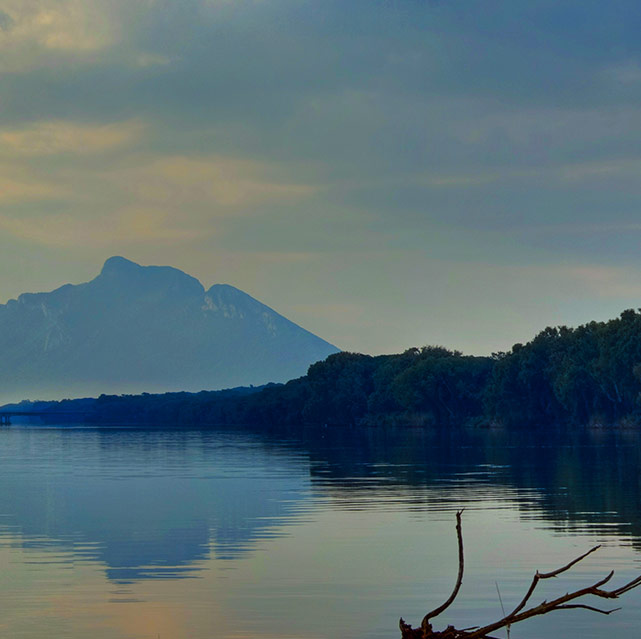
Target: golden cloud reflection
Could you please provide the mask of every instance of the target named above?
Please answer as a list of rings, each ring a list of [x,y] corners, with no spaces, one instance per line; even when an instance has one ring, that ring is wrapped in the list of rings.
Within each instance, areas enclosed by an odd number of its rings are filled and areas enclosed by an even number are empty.
[[[2,636],[23,639],[30,637],[67,637],[74,639],[97,637],[104,639],[153,639],[165,637],[173,639],[192,639],[197,636],[204,636],[199,630],[206,627],[211,637],[225,637],[230,633],[219,595],[203,601],[203,581],[190,579],[172,580],[151,580],[129,586],[116,586],[107,579],[103,566],[96,562],[79,560],[53,549],[47,550],[23,549],[21,538],[4,536],[0,550],[0,569],[4,577],[0,582],[0,593],[3,603],[3,612],[0,622]],[[209,580],[217,574],[212,565]]]

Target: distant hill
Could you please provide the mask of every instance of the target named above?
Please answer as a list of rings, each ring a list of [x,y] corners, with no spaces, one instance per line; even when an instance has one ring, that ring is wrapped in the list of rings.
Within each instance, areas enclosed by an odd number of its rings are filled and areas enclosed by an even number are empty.
[[[217,284],[206,291],[199,281],[177,269],[165,266],[141,266],[122,257],[112,257],[106,261],[100,274],[90,282],[78,285],[67,284],[49,293],[26,293],[0,307],[0,402],[15,401],[23,398],[44,399],[110,393],[129,393],[211,389],[283,381],[303,375],[311,364],[338,351],[336,347],[300,327],[245,293],[229,285]]]

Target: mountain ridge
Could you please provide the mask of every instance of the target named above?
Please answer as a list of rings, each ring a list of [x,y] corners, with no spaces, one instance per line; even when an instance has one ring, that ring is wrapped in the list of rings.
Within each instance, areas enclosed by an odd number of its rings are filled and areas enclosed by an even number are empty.
[[[55,398],[101,393],[157,392],[175,390],[197,390],[284,381],[304,374],[310,364],[338,351],[336,347],[309,332],[246,293],[228,284],[214,284],[208,290],[195,278],[171,266],[142,266],[119,255],[106,260],[100,272],[93,280],[78,285],[66,284],[49,292],[24,293],[0,306],[0,352],[5,365],[0,371],[0,398],[9,401],[30,397]]]

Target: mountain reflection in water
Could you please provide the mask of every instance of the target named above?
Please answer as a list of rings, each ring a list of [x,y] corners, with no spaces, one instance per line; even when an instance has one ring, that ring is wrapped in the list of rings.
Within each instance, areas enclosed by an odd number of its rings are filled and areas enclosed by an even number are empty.
[[[289,636],[276,621],[287,616],[292,597],[297,597],[301,625],[306,627],[325,606],[335,607],[334,622],[344,628],[354,598],[354,625],[344,637],[393,637],[398,616],[424,613],[428,576],[407,577],[433,544],[449,549],[454,510],[466,508],[464,528],[474,556],[467,561],[479,571],[465,581],[492,586],[497,570],[506,584],[505,597],[514,596],[536,568],[551,568],[570,559],[567,542],[549,555],[520,558],[520,529],[545,547],[551,537],[562,537],[581,551],[601,540],[610,548],[595,576],[607,565],[625,573],[641,572],[636,552],[641,545],[641,451],[639,435],[628,432],[584,431],[570,435],[548,432],[544,438],[500,432],[433,433],[416,430],[330,429],[309,433],[274,432],[63,428],[15,426],[0,431],[0,553],[5,552],[19,579],[33,579],[31,598],[13,593],[16,618],[7,623],[14,636],[41,638],[33,628],[20,635],[20,601],[38,601],[38,571],[45,575],[49,561],[82,573],[83,566],[101,566],[111,598],[120,605],[158,596],[135,585],[200,576],[209,590],[189,590],[179,605],[203,607],[194,597],[232,597],[230,586],[239,581],[237,597],[244,608],[272,621],[282,637]],[[429,584],[447,594],[455,568],[450,555],[438,554],[429,566]],[[486,591],[474,593],[460,614],[469,615],[472,626],[497,593]],[[177,624],[170,636],[198,639],[213,635],[190,626],[189,632]],[[502,565],[500,553],[488,549],[498,543],[518,557],[518,565]],[[157,635],[103,630],[97,636],[120,638]],[[571,624],[583,638],[592,619]],[[217,637],[246,636],[223,631],[219,621],[208,621],[219,629]],[[259,632],[250,612],[244,632]],[[277,568],[266,569],[270,553],[280,557]],[[614,548],[633,547],[634,556],[614,553]],[[218,586],[208,583],[216,565],[227,569],[215,573]],[[373,627],[355,627],[368,616]],[[629,617],[619,617],[619,624],[631,623]]]
[[[86,559],[96,559],[104,564],[109,578],[116,581],[189,576],[212,551],[216,558],[232,560],[253,547],[258,541],[280,533],[280,529],[305,498],[306,485],[301,480],[303,462],[294,455],[265,454],[261,444],[241,435],[231,442],[212,433],[192,433],[165,431],[21,429],[3,433],[2,481],[0,485],[0,528],[21,536],[25,548],[61,546]]]

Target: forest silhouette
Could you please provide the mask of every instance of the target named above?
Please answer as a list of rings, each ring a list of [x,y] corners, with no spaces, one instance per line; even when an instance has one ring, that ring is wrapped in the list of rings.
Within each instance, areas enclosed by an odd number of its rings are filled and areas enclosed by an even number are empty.
[[[132,395],[102,395],[96,399],[33,402],[27,405],[52,412],[81,409],[85,421],[104,423],[219,425],[380,426],[384,425],[410,427],[497,426],[531,430],[551,425],[636,426],[641,424],[641,311],[625,310],[618,318],[605,322],[591,322],[576,328],[548,327],[526,344],[515,344],[511,350],[486,357],[470,356],[438,346],[411,348],[400,354],[373,356],[348,352],[340,352],[310,366],[307,375],[282,384],[214,391]]]

